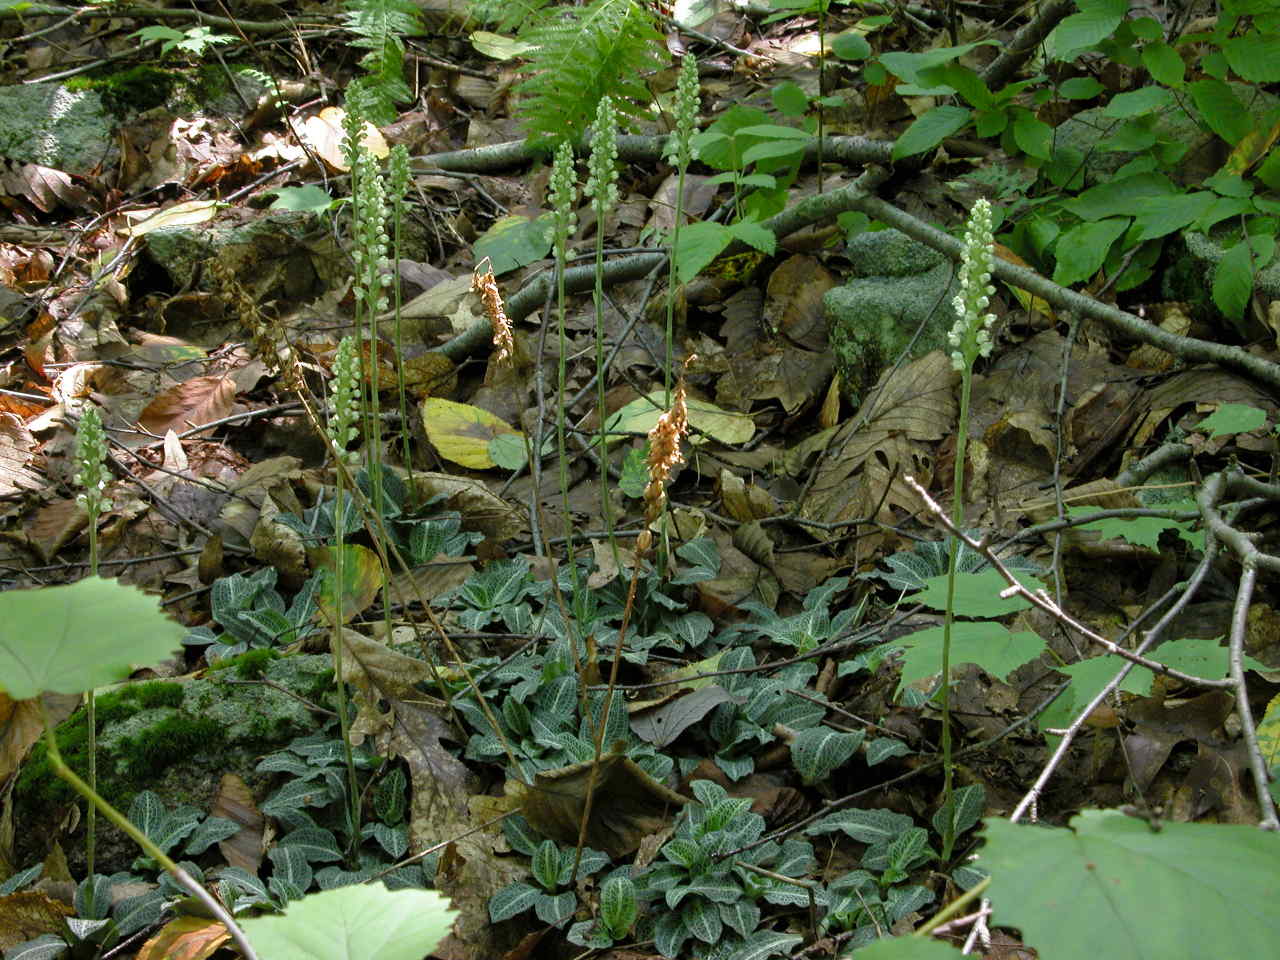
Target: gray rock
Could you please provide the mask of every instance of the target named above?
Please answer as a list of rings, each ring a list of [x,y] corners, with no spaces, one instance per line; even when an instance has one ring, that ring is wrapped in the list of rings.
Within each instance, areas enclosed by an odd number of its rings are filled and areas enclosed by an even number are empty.
[[[117,155],[113,134],[114,124],[97,91],[73,91],[61,84],[41,83],[0,87],[0,156],[17,163],[36,163],[76,175],[86,175],[99,166],[112,163]]]
[[[235,662],[200,679],[133,685],[99,697],[98,775],[100,792],[111,803],[126,814],[134,796],[145,788],[154,791],[171,807],[189,803],[207,812],[224,773],[236,773],[262,796],[269,776],[254,772],[260,758],[321,727],[323,722],[302,700],[322,704],[332,687],[332,658],[324,655],[294,655],[267,663],[261,675],[295,696],[260,682],[240,682]],[[19,774],[15,820],[28,828],[16,842],[19,861],[27,864],[44,856],[47,841],[57,836],[57,827],[71,802],[84,806],[50,771],[39,744]],[[97,871],[105,874],[127,869],[140,851],[134,842],[99,817]],[[87,756],[84,715],[82,710],[58,727],[60,747],[72,767],[84,776]],[[83,869],[83,842],[62,840],[75,873]]]
[[[825,294],[824,303],[831,330],[830,340],[847,394],[855,404],[885,368],[905,352],[909,360],[946,347],[946,338],[955,317],[950,303],[958,291],[951,262],[945,256],[893,229],[857,235],[847,249],[857,277]]]

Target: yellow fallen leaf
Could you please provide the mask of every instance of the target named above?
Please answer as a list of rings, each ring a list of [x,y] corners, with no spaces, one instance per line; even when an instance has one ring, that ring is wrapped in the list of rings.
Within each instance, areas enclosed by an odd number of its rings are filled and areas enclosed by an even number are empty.
[[[421,416],[428,438],[443,458],[468,468],[482,470],[497,467],[490,454],[488,445],[498,435],[519,433],[495,415],[481,408],[437,398],[428,398],[421,403]]]
[[[694,398],[688,398],[687,403],[689,426],[727,445],[743,444],[754,436],[754,423],[748,415],[724,410],[712,403]],[[665,393],[659,390],[626,404],[609,418],[606,429],[611,433],[648,434],[664,411]]]

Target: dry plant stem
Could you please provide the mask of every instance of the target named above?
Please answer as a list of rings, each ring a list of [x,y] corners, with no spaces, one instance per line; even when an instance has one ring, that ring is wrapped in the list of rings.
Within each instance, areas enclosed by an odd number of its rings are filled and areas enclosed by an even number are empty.
[[[984,542],[968,538],[948,519],[943,519],[940,506],[913,477],[907,476],[905,480],[916,492],[949,533],[960,537],[964,543],[985,556],[1011,586],[1000,592],[1001,597],[1019,596],[1111,653],[1129,661],[1132,665],[1142,666],[1156,673],[1193,686],[1214,689],[1231,689],[1235,684],[1231,679],[1213,680],[1187,674],[1123,648],[1070,617],[1043,591],[1032,592],[1020,583]]]
[[[96,808],[101,809],[104,817],[134,840],[144,852],[158,863],[186,890],[206,907],[214,917],[224,925],[245,960],[257,960],[257,956],[244,933],[238,926],[228,911],[206,890],[161,850],[134,824],[97,794],[72,770],[67,766],[60,753],[49,715],[42,700],[40,705],[48,754],[54,772]]]
[[[640,571],[643,561],[642,552],[637,549],[632,577],[630,582],[611,666],[608,684],[603,702],[599,721],[593,739],[593,758],[588,778],[573,868],[568,884],[571,888],[576,880],[594,801],[594,791],[603,750],[603,741],[616,688],[622,650],[634,605]]]
[[[1037,13],[1035,17],[1016,32],[1012,39],[1003,47],[1002,51],[982,72],[982,78],[988,87],[993,90],[1003,85],[1035,52],[1039,45],[1060,21],[1076,9],[1075,0],[1049,0]]]
[[[953,917],[971,902],[981,896],[991,882],[991,877],[986,877],[982,881],[950,903],[912,933],[912,937],[924,937],[935,931],[940,932],[942,927]],[[954,921],[958,925],[967,921],[972,922],[971,916]]]
[[[820,889],[821,885],[817,882],[804,880],[791,877],[748,863],[740,861],[735,861],[735,865],[773,880],[804,888],[808,895],[810,934],[810,940],[817,939],[818,923],[816,911],[815,890]]]
[[[521,778],[526,779],[523,771],[504,735],[491,708],[446,630],[422,594],[416,582],[410,581],[416,600],[424,611],[431,625],[462,674],[469,690],[474,693],[481,708],[492,726],[509,759]],[[388,554],[404,569],[410,568],[397,546],[390,538],[381,516],[375,513],[371,504],[353,480],[344,463],[339,459],[335,461],[335,468],[343,474],[347,489],[359,505],[365,525],[384,569],[390,569]],[[295,391],[301,400],[304,412],[314,431],[322,438],[326,436],[326,431],[315,410],[315,399],[303,384],[295,384]],[[435,681],[446,703],[452,711],[451,698],[447,693],[433,657],[426,657]]]
[[[1269,773],[1259,745],[1248,699],[1243,669],[1244,644],[1247,633],[1249,607],[1256,582],[1258,566],[1265,563],[1274,570],[1280,560],[1256,550],[1249,536],[1226,524],[1216,507],[1219,499],[1234,488],[1249,492],[1260,488],[1271,493],[1271,498],[1275,500],[1277,491],[1265,484],[1247,480],[1242,474],[1223,471],[1213,475],[1206,480],[1196,498],[1212,536],[1225,542],[1238,556],[1242,564],[1231,624],[1229,670],[1235,687],[1236,703],[1248,752],[1262,818],[1260,826],[1269,830],[1280,830],[1280,820],[1268,787]]]
[[[1194,586],[1190,586],[1133,653],[1079,624],[1053,603],[1043,591],[1033,593],[1022,586],[986,545],[966,537],[951,524],[941,509],[913,478],[906,478],[941,524],[987,558],[1011,586],[1000,595],[1019,595],[1067,626],[1129,661],[1117,674],[1078,714],[1034,785],[1009,818],[1015,823],[1035,801],[1088,716],[1116,689],[1135,664],[1193,686],[1234,691],[1255,786],[1263,829],[1280,830],[1275,805],[1268,789],[1269,778],[1252,719],[1243,672],[1243,649],[1247,626],[1247,614],[1261,554],[1241,533],[1227,526],[1218,515],[1214,504],[1234,479],[1220,472],[1207,479],[1197,498],[1209,528],[1205,553],[1192,584],[1197,584],[1208,568],[1220,539],[1232,546],[1228,536],[1247,548],[1242,556],[1243,570],[1232,621],[1230,641],[1230,677],[1218,681],[1188,675],[1140,655],[1158,639],[1164,627],[1192,596]],[[1267,557],[1279,567],[1280,558]]]

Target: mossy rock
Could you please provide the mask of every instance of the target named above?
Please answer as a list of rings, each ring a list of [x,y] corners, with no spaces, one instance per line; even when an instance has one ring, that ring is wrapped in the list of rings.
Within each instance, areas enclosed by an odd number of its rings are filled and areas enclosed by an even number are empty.
[[[223,773],[236,773],[259,793],[268,779],[254,770],[259,758],[320,727],[321,720],[303,701],[327,707],[332,685],[332,659],[324,655],[298,655],[272,660],[253,650],[196,680],[140,682],[97,696],[99,792],[116,808],[126,813],[137,793],[152,789],[169,805],[187,803],[208,811]],[[19,775],[15,791],[15,822],[21,825],[17,840],[18,863],[27,864],[41,859],[72,804],[84,804],[52,771],[42,742],[33,749]],[[72,769],[87,780],[88,723],[82,708],[57,727],[58,746]],[[99,819],[97,872],[108,873],[126,869],[139,852],[131,840]],[[83,866],[82,830],[70,842],[62,841],[73,868]],[[254,680],[267,679],[282,690]]]
[[[915,359],[932,351],[945,348],[947,334],[955,319],[951,302],[959,286],[954,281],[952,264],[945,256],[893,229],[857,235],[850,241],[847,252],[855,278],[825,294],[824,304],[830,324],[830,342],[847,396],[856,404],[886,368],[905,352],[907,359]]]

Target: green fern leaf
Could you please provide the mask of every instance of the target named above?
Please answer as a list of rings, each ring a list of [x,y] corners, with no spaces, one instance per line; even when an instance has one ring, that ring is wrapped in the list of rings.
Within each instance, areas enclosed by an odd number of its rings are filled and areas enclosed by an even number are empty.
[[[521,69],[530,76],[518,88],[523,97],[519,111],[527,126],[530,143],[544,146],[568,137],[577,142],[593,118],[600,100],[606,94],[613,98],[622,126],[631,126],[652,100],[642,77],[665,65],[663,37],[656,29],[649,13],[633,0],[595,0],[588,7],[556,9],[549,18],[529,28],[521,37],[536,48],[529,63]]]
[[[351,45],[369,51],[359,61],[368,73],[361,84],[368,99],[364,105],[368,120],[380,125],[393,122],[397,117],[396,104],[412,100],[413,94],[404,77],[404,36],[422,33],[422,24],[418,8],[408,0],[347,0],[344,26],[354,35]]]

